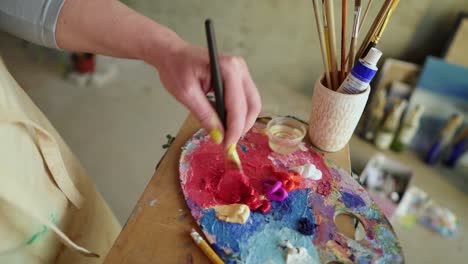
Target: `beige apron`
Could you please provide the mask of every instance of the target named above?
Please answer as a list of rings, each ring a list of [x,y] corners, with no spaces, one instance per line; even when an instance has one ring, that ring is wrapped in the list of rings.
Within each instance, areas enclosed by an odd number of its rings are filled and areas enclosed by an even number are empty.
[[[14,80],[0,58],[0,263],[101,263],[121,229],[113,214],[90,180],[82,166],[47,119]]]

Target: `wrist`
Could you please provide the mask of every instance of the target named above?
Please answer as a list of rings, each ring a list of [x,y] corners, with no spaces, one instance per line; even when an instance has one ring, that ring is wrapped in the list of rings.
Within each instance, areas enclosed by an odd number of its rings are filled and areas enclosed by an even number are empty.
[[[142,57],[141,59],[150,64],[154,66],[158,69],[164,65],[169,58],[184,48],[188,43],[178,36],[175,32],[168,29],[162,26],[158,25],[155,30],[151,30],[143,40]]]

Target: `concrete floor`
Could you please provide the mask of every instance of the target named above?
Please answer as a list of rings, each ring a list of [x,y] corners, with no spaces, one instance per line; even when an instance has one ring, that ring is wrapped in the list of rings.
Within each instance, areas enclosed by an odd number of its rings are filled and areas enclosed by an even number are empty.
[[[99,57],[100,65],[115,64],[119,69],[118,77],[102,87],[89,86],[79,87],[62,78],[64,59],[60,53],[35,47],[0,32],[0,53],[15,78],[49,119],[81,161],[121,223],[125,222],[138,198],[152,175],[155,167],[164,152],[162,146],[166,141],[165,134],[175,135],[188,112],[173,99],[163,88],[154,69],[140,61],[136,61]],[[312,36],[315,32],[311,8],[304,0],[292,5],[285,1],[230,1],[229,5],[211,1],[209,6],[203,7],[201,1],[186,1],[179,0],[164,4],[159,1],[138,1],[135,8],[175,29],[181,36],[198,45],[204,45],[203,20],[206,16],[214,18],[218,35],[218,45],[220,49],[245,56],[261,94],[265,113],[288,113],[307,120],[310,109],[310,97],[314,81],[321,71],[318,43]],[[397,30],[396,26],[406,21],[400,29],[400,38],[390,38],[381,44],[387,47],[387,55],[396,56],[405,46],[429,4],[425,3],[418,9],[415,16],[409,11],[402,9],[401,20],[396,19],[395,24],[389,26],[388,31]],[[422,247],[413,251],[404,253],[417,263],[417,255],[438,254],[427,252]],[[406,245],[421,242],[411,240],[411,236],[404,236]],[[291,14],[295,14],[296,19],[289,19]],[[415,6],[419,1],[410,1]],[[261,19],[255,17],[261,13]]]
[[[468,190],[463,188],[463,185],[451,180],[454,170],[445,168],[429,167],[415,154],[410,152],[398,153],[389,150],[383,151],[354,135],[350,142],[350,152],[353,169],[359,172],[363,170],[369,160],[375,155],[380,154],[391,160],[395,161],[410,167],[413,173],[413,177],[411,185],[420,189],[427,193],[435,203],[447,208],[454,213],[458,219],[458,229],[457,234],[453,237],[449,238],[442,236],[435,232],[431,232],[427,228],[420,224],[416,224],[410,227],[399,223],[397,218],[391,219],[395,231],[400,241],[402,247],[404,251],[406,263],[465,263],[468,256],[468,252],[466,252],[468,245],[466,230],[468,230],[468,212],[465,207],[468,203]],[[465,175],[458,174],[458,181],[466,180]]]

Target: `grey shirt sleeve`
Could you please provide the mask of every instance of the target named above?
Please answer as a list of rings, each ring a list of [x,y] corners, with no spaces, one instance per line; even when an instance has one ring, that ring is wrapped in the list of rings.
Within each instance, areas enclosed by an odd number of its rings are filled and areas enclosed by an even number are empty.
[[[11,34],[31,42],[48,47],[58,48],[55,37],[55,30],[58,16],[65,0],[0,0],[0,29]]]

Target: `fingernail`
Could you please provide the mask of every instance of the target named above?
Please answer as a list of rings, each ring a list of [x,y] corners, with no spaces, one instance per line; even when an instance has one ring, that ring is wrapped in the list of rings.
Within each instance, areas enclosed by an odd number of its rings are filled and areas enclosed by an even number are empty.
[[[240,167],[240,163],[241,164],[239,156],[236,150],[236,144],[230,144],[227,150],[227,158],[232,161],[239,167]]]
[[[223,136],[220,130],[216,128],[214,128],[210,133],[210,135],[212,139],[216,144],[220,144],[222,142],[223,138]]]

